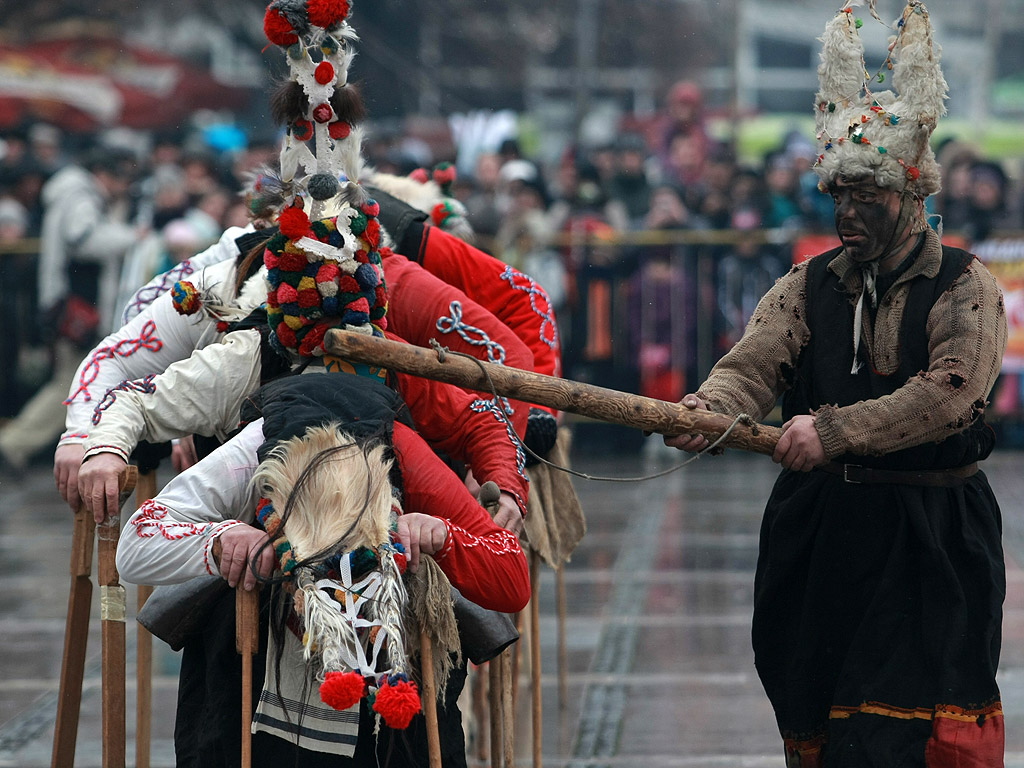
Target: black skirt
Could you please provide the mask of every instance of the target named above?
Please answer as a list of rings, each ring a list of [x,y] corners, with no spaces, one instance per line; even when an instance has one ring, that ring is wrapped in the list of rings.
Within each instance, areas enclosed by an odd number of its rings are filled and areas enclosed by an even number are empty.
[[[775,711],[791,766],[865,767],[925,766],[925,751],[938,749],[944,727],[955,729],[961,743],[981,742],[981,749],[1002,754],[1002,714],[995,678],[999,659],[1005,579],[999,507],[981,471],[957,488],[847,483],[831,474],[783,472],[776,482],[763,519],[755,587],[753,642],[756,668]]]

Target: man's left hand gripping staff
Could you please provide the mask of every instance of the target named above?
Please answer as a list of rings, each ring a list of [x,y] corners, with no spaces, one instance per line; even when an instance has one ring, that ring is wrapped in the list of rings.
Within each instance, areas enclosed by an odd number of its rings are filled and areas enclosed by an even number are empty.
[[[800,415],[794,417],[783,425],[783,432],[773,454],[773,461],[781,464],[789,470],[807,472],[826,462],[823,445],[815,426],[815,417],[810,415]]]

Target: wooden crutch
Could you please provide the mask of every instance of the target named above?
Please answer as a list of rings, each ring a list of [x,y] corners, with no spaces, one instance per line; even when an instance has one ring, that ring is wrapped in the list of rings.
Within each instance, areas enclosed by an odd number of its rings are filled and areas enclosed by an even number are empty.
[[[424,711],[426,723],[429,764],[430,768],[441,768],[441,753],[437,709],[437,693],[434,675],[432,642],[429,634],[425,628],[421,628],[420,635],[421,668],[422,682],[422,706]]]
[[[91,574],[96,527],[92,514],[82,501],[74,516],[70,567],[71,581],[51,764],[52,768],[65,768],[74,764],[78,729],[92,595]],[[101,586],[101,604],[103,624],[103,766],[110,766],[120,752],[123,767],[124,739],[124,613],[123,588],[119,587],[113,557],[116,550],[116,540],[110,541],[111,521],[107,519],[101,534],[99,579]],[[135,486],[138,470],[130,465],[122,473],[120,480],[121,504]],[[117,708],[114,698],[119,698],[121,715],[121,743],[118,751],[110,741],[117,736],[112,719]],[[120,656],[120,694],[116,693],[116,660],[115,645],[118,623],[121,631]],[[117,593],[121,588],[120,619],[115,618],[118,612]],[[118,528],[119,514],[114,516],[113,527]]]
[[[242,658],[241,745],[241,768],[251,768],[252,754],[251,733],[253,685],[253,656],[258,652],[259,638],[259,586],[247,591],[240,582],[236,589],[236,647]]]
[[[535,550],[531,550],[530,556],[531,596],[529,605],[531,627],[530,640],[531,662],[532,712],[532,732],[533,764],[534,768],[542,768],[542,700],[541,677],[541,651],[539,617],[539,604],[540,554]]]
[[[141,624],[137,624],[136,682],[137,686],[136,707],[135,768],[150,768],[152,707],[152,634]],[[140,474],[135,490],[136,508],[141,507],[143,503],[156,495],[157,476],[154,470]],[[152,591],[152,586],[137,585],[137,612],[142,610]]]
[[[115,561],[117,543],[120,532],[120,506],[134,488],[137,478],[137,468],[131,465],[128,469],[130,482],[122,484],[120,505],[113,513],[109,512],[96,528],[98,556],[98,581],[100,589],[102,644],[102,747],[104,768],[124,768],[126,745],[125,715],[126,657],[126,602],[125,589],[120,583]]]
[[[503,730],[505,726],[511,730],[511,723],[505,723],[507,714],[504,710],[502,691],[503,687],[501,658],[500,654],[488,662],[489,738],[489,755],[492,768],[501,768],[503,752]],[[500,489],[494,482],[488,481],[481,486],[478,497],[480,503],[493,519],[499,508]]]
[[[490,756],[491,768],[500,768],[504,759],[505,768],[514,768],[514,737],[512,699],[511,650],[506,649],[488,662],[488,676]],[[500,489],[494,482],[488,481],[482,485],[479,494],[479,501],[493,518],[499,507]]]

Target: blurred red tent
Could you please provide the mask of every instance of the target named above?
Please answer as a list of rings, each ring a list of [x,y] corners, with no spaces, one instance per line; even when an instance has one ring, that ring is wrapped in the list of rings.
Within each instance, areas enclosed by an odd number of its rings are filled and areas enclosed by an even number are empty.
[[[115,38],[77,38],[39,41],[23,45],[0,44],[0,127],[13,126],[25,120],[44,120],[69,131],[85,131],[103,127],[120,126],[142,129],[167,127],[184,122],[197,109],[243,109],[251,93],[250,89],[225,85],[214,80],[209,73],[178,58],[128,44]]]

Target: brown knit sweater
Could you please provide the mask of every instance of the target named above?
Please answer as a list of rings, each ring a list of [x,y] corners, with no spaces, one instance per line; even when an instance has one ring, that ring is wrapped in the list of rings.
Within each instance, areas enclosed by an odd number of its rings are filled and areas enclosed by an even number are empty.
[[[1008,337],[1002,294],[994,278],[976,258],[934,305],[928,317],[929,366],[888,396],[843,407],[827,405],[815,412],[815,424],[828,459],[847,453],[880,455],[928,442],[939,441],[966,428],[984,405],[999,372]],[[716,364],[698,393],[711,410],[732,415],[746,413],[758,420],[766,416],[787,386],[783,372],[794,366],[812,331],[806,324],[804,307],[807,263],[794,267],[763,297],[738,344]],[[899,332],[911,282],[918,276],[936,277],[943,256],[938,236],[929,229],[920,254],[880,301],[874,326],[865,310],[862,341],[875,369],[884,374],[897,370]],[[861,269],[843,252],[829,266],[854,298],[861,294]],[[841,339],[839,343],[854,344],[852,339]]]

